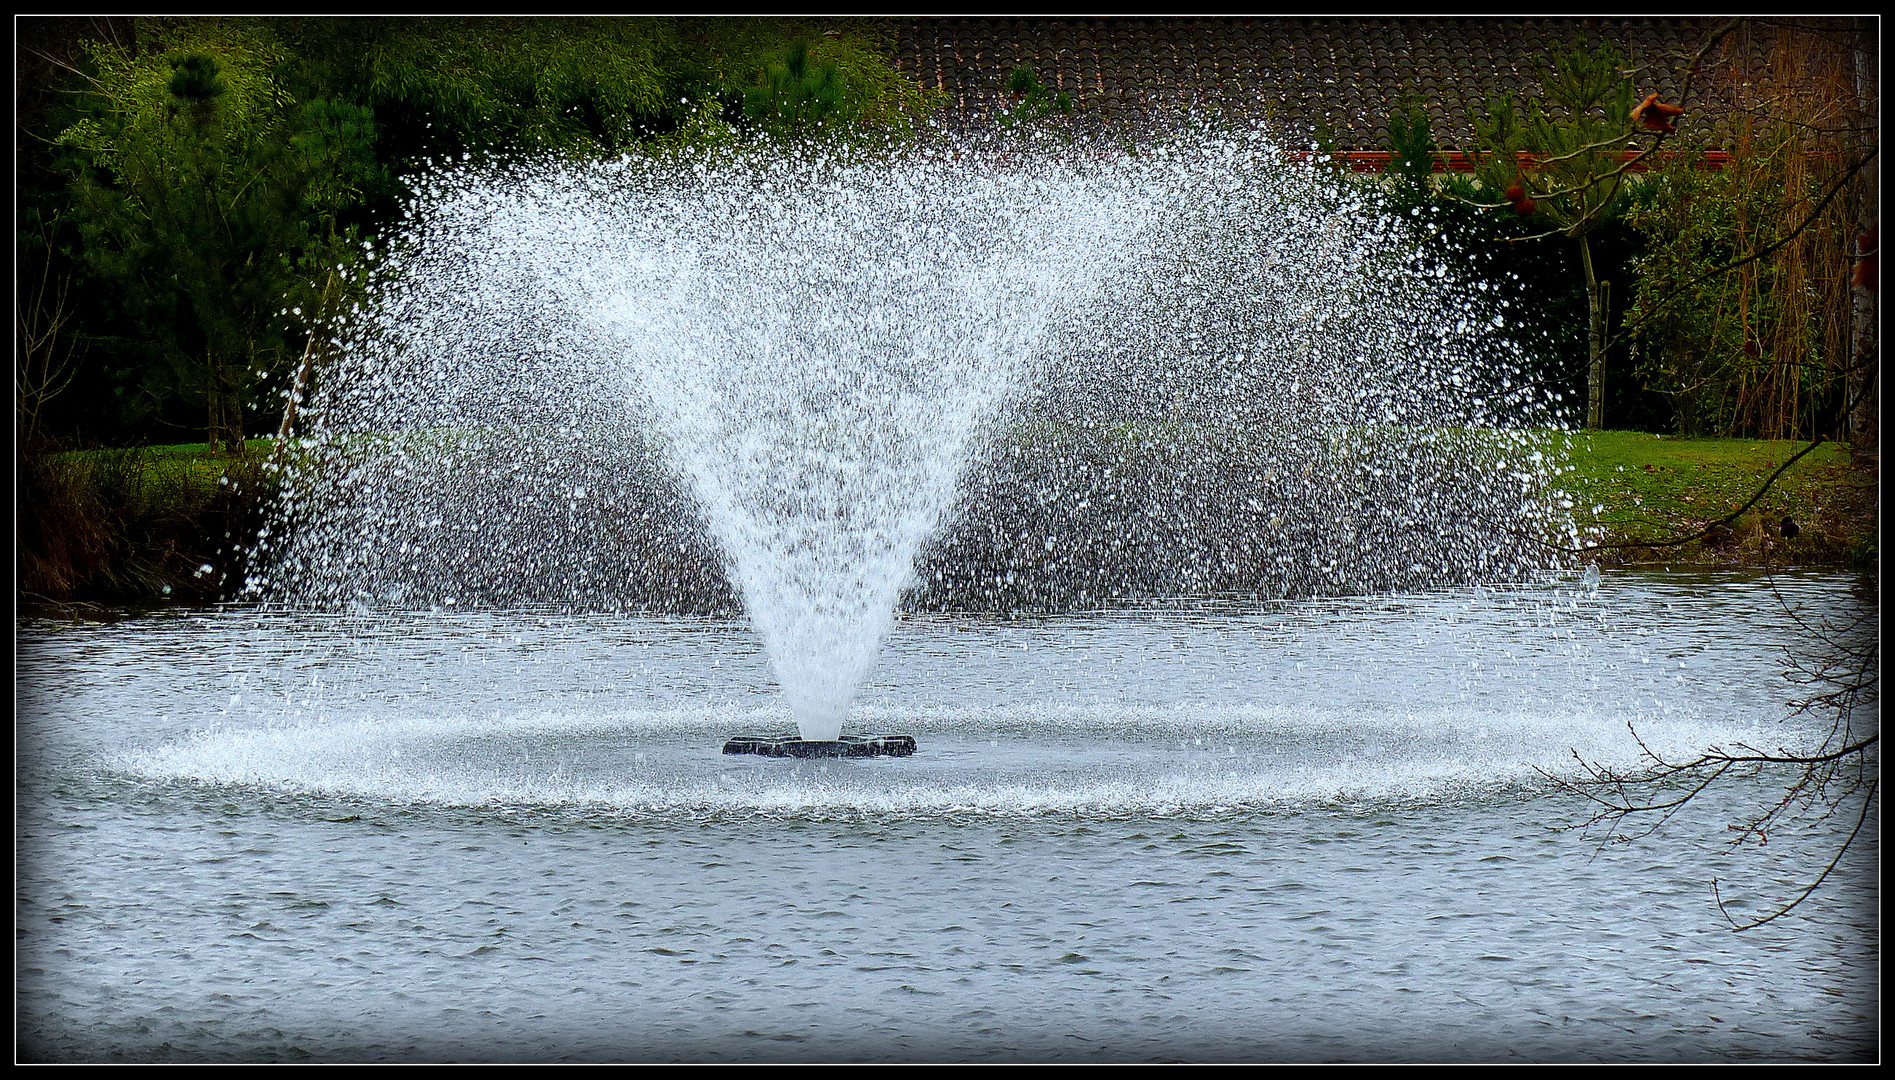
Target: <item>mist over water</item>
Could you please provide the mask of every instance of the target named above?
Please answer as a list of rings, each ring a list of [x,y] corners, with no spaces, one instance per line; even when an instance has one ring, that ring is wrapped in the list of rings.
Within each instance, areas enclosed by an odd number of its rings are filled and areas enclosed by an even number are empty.
[[[1541,539],[1573,535],[1543,404],[1523,388],[1502,307],[1423,255],[1418,223],[1381,215],[1370,200],[1256,135],[1198,136],[1136,154],[943,146],[875,160],[811,149],[444,173],[423,188],[407,231],[314,401],[251,587],[288,606],[444,609],[527,604],[746,613],[805,738],[834,738],[900,608],[1075,610],[1147,596],[1236,592],[1269,597],[1356,594],[1519,577],[1549,560]]]

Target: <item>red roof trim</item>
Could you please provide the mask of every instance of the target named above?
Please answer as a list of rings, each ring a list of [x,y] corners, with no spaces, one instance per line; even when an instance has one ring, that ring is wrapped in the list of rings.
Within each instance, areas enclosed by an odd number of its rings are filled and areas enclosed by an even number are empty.
[[[1291,160],[1300,161],[1323,157],[1346,162],[1353,172],[1381,172],[1387,168],[1394,156],[1389,151],[1343,151],[1327,152],[1298,151],[1289,153]],[[1432,171],[1466,173],[1474,171],[1474,164],[1460,151],[1436,152]],[[1706,171],[1722,171],[1734,161],[1735,155],[1726,151],[1703,151],[1698,157],[1697,167]],[[1631,164],[1629,172],[1646,172],[1655,164],[1663,164],[1678,157],[1676,152],[1662,152]],[[1521,153],[1520,160],[1523,168],[1537,168],[1537,164],[1529,154]],[[1618,155],[1620,161],[1631,161],[1644,152],[1627,150]]]

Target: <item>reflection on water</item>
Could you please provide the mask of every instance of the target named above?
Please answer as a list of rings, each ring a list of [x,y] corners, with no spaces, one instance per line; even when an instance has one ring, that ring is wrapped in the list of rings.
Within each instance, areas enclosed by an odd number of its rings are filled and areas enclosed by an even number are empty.
[[[913,758],[801,763],[718,754],[731,731],[789,726],[759,646],[742,622],[525,612],[357,618],[233,610],[152,617],[106,626],[31,624],[21,629],[20,1043],[27,1058],[952,1059],[1857,1059],[1873,1053],[1877,943],[1872,840],[1812,906],[1756,932],[1729,934],[1708,895],[1714,876],[1738,914],[1789,896],[1834,836],[1773,835],[1769,847],[1730,849],[1723,826],[1767,791],[1733,783],[1654,840],[1606,848],[1568,829],[1585,811],[1547,784],[1583,758],[1631,765],[1645,744],[1671,754],[1736,743],[1796,747],[1813,734],[1784,719],[1783,644],[1798,638],[1786,606],[1837,613],[1854,605],[1847,578],[1609,575],[1595,593],[1574,581],[1304,604],[1199,602],[1053,618],[914,617],[900,621],[853,723],[917,735]]]

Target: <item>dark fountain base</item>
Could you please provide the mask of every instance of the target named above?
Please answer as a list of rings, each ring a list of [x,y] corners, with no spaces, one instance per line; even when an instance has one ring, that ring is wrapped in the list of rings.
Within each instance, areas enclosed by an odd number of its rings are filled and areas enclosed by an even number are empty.
[[[791,734],[777,735],[734,735],[723,746],[723,754],[751,754],[768,757],[813,758],[850,758],[883,756],[902,757],[913,755],[916,747],[914,737],[906,735],[842,735],[838,740],[806,740]]]

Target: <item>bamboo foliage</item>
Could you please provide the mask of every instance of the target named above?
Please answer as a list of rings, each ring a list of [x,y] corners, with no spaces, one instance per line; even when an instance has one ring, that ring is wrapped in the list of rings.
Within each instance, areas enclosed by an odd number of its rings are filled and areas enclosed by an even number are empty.
[[[1733,163],[1721,173],[1707,173],[1683,162],[1639,186],[1627,218],[1648,245],[1638,264],[1637,294],[1626,322],[1646,387],[1670,396],[1680,433],[1778,439],[1833,435],[1850,353],[1849,245],[1855,233],[1842,200],[1821,201],[1853,168],[1846,108],[1854,93],[1845,50],[1816,48],[1792,27],[1743,30],[1771,35],[1768,70],[1752,73],[1755,84],[1773,89],[1757,98],[1735,131]],[[1749,44],[1734,36],[1734,50]]]

